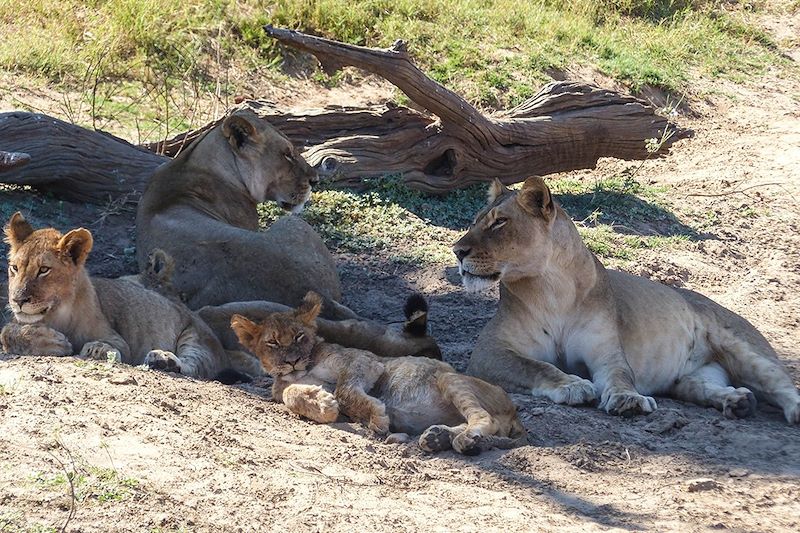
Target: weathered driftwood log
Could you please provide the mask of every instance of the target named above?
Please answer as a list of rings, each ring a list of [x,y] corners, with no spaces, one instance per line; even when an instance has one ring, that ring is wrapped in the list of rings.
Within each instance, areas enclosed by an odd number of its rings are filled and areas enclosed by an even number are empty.
[[[30,161],[30,155],[25,153],[17,152],[10,152],[0,151],[0,172],[8,171],[26,164]]]
[[[23,112],[0,113],[0,145],[5,149],[23,151],[30,155],[30,162],[26,165],[3,173],[0,182],[22,185],[29,185],[70,201],[103,204],[129,194],[131,202],[141,192],[154,169],[168,158],[135,146],[121,139],[106,133],[91,131],[46,115]]]
[[[364,177],[401,173],[408,186],[439,193],[497,176],[507,184],[533,174],[541,175],[582,168],[593,168],[600,157],[643,159],[649,156],[644,140],[670,135],[655,157],[666,154],[673,141],[691,134],[655,114],[653,109],[638,99],[581,83],[555,82],[547,85],[534,97],[511,110],[493,117],[485,116],[459,96],[430,79],[412,64],[401,40],[388,50],[359,47],[268,26],[264,30],[280,42],[315,54],[328,73],[348,64],[382,76],[400,88],[414,103],[429,113],[394,105],[365,108],[333,107],[299,112],[279,108],[266,101],[247,101],[240,105],[252,108],[305,150],[304,155],[324,176],[342,186],[357,186]],[[219,121],[163,142],[143,145],[147,152],[115,137],[88,131],[42,115],[23,113],[0,114],[0,147],[29,152],[34,161],[23,169],[4,173],[0,181],[32,185],[71,200],[105,203],[111,197],[141,191],[151,173],[165,159],[161,154],[172,156]]]
[[[533,174],[545,175],[556,172],[594,167],[599,158],[642,159],[651,156],[645,146],[645,139],[668,137],[656,156],[666,155],[673,142],[692,133],[674,126],[639,99],[580,83],[555,82],[546,86],[535,96],[514,109],[494,117],[485,116],[459,96],[426,76],[411,61],[401,40],[388,50],[358,47],[267,25],[264,30],[282,43],[315,54],[326,72],[331,73],[345,66],[354,66],[386,78],[404,92],[414,103],[432,113],[434,117],[402,107],[375,109],[340,108],[300,115],[261,108],[267,118],[295,142],[306,147],[305,155],[311,164],[340,184],[354,186],[364,177],[401,172],[407,185],[433,192],[442,192],[494,177],[509,184]],[[163,143],[155,143],[146,147],[161,153],[174,153],[206,128],[180,135]]]

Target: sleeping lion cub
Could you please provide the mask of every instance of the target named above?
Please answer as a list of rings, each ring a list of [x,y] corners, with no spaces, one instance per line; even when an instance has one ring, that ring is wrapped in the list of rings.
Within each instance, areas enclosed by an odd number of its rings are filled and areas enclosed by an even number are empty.
[[[516,408],[502,389],[478,379],[456,373],[451,366],[443,362],[421,357],[381,358],[370,352],[328,343],[318,336],[315,321],[323,305],[320,296],[310,291],[296,310],[271,314],[259,325],[238,314],[231,317],[231,326],[243,345],[260,359],[266,371],[275,378],[272,390],[273,398],[285,404],[294,413],[322,423],[335,422],[340,412],[383,435],[391,430],[399,433],[420,434],[419,446],[427,451],[439,451],[452,448],[462,454],[473,455],[492,447],[508,448],[525,442],[525,430],[517,417]]]

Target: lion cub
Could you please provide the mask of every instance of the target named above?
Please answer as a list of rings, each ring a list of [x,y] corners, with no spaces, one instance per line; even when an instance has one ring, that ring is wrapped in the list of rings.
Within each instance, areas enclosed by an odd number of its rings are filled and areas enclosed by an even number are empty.
[[[266,370],[274,379],[272,391],[274,400],[284,403],[294,413],[321,423],[329,423],[336,420],[340,412],[382,435],[390,431],[420,435],[419,446],[427,451],[439,451],[452,448],[461,454],[474,455],[491,447],[506,448],[525,443],[525,431],[517,416],[515,405],[501,388],[472,377],[459,374],[447,363],[420,357],[381,358],[370,352],[328,343],[318,336],[315,321],[322,307],[321,296],[309,291],[298,309],[270,314],[260,325],[238,314],[231,317],[231,326],[243,345],[258,357]]]

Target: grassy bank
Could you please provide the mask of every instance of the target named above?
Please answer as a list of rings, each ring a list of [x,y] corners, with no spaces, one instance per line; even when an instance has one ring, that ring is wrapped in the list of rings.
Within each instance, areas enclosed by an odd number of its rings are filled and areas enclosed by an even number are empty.
[[[409,41],[410,49],[427,73],[487,109],[509,107],[532,95],[551,73],[568,68],[590,66],[636,90],[648,84],[680,94],[690,89],[692,76],[741,77],[759,73],[769,65],[783,61],[768,36],[747,22],[762,5],[700,0],[533,0],[526,2],[510,0],[309,0],[188,0],[176,3],[168,0],[0,0],[0,67],[79,94],[64,106],[64,114],[74,114],[77,122],[108,126],[109,118],[129,127],[134,123],[141,136],[156,138],[206,119],[196,108],[224,95],[233,95],[292,74],[314,75],[309,64],[265,37],[260,27],[267,22],[361,45],[385,46],[400,37]],[[149,131],[159,121],[163,128]]]

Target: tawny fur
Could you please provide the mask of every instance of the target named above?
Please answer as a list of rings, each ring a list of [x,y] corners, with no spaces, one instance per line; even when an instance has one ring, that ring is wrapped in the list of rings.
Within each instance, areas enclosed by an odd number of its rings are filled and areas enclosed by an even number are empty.
[[[787,371],[765,338],[746,320],[696,292],[668,287],[634,275],[605,269],[583,243],[572,221],[553,199],[542,178],[529,178],[519,192],[512,192],[498,182],[490,188],[489,205],[480,212],[467,234],[454,245],[465,287],[476,289],[500,281],[500,300],[498,312],[483,329],[469,363],[468,372],[512,391],[546,396],[556,402],[576,405],[599,399],[599,406],[612,413],[626,415],[652,412],[657,406],[651,395],[667,395],[687,401],[716,407],[733,419],[753,413],[756,395],[782,408],[789,423],[800,423],[800,397]]]
[[[9,304],[15,319],[3,328],[0,338],[6,351],[22,355],[71,355],[77,353],[86,357],[102,359],[113,358],[129,364],[147,363],[156,368],[178,372],[195,377],[210,378],[227,365],[226,354],[214,335],[202,321],[182,304],[143,287],[139,282],[122,279],[113,280],[89,277],[85,269],[85,263],[93,243],[91,232],[82,228],[63,234],[52,228],[34,230],[19,213],[15,213],[6,227],[6,239],[9,244]]]
[[[184,296],[190,309],[241,301],[267,301],[296,306],[308,290],[316,290],[325,297],[332,318],[356,318],[354,313],[336,302],[341,299],[340,283],[333,259],[321,239],[307,223],[295,216],[282,217],[265,232],[260,232],[257,204],[271,199],[293,212],[302,209],[317,178],[316,174],[286,137],[252,111],[242,110],[231,115],[157,170],[151,178],[139,204],[137,215],[137,256],[141,270],[145,270],[148,254],[157,247],[173,257],[177,265],[173,278],[174,289]]]
[[[234,315],[230,323],[241,343],[257,356],[268,373],[274,377],[273,398],[300,415],[322,423],[331,421],[334,413],[332,405],[347,416],[364,424],[378,434],[386,434],[390,431],[420,435],[420,446],[430,451],[452,448],[460,453],[473,454],[492,446],[507,447],[525,442],[525,431],[516,414],[516,408],[502,389],[472,377],[458,374],[446,363],[427,358],[412,357],[382,358],[369,351],[347,348],[326,342],[318,336],[315,320],[321,308],[321,298],[310,292],[299,309],[270,314],[260,324],[240,315]],[[327,411],[315,411],[318,406],[325,406]]]

